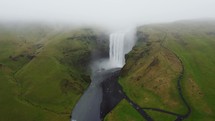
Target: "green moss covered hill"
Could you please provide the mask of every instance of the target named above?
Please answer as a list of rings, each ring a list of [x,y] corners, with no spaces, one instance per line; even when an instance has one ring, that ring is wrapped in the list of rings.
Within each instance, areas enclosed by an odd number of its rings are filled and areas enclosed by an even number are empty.
[[[97,29],[81,28],[70,29],[66,28],[54,28],[56,27],[37,24],[27,24],[23,25],[13,24],[7,25],[2,23],[0,26],[0,121],[69,121],[71,111],[78,100],[90,83],[90,70],[88,66],[93,57],[95,59],[100,56],[108,56],[108,45],[107,41],[102,41],[109,38]],[[137,28],[137,41],[135,46],[130,53],[126,55],[126,63],[122,70],[119,82],[127,96],[141,107],[156,121],[172,121],[176,119],[176,116],[148,109],[146,108],[155,108],[171,112],[182,115],[189,113],[189,109],[191,109],[189,117],[184,121],[214,121],[215,117],[215,56],[215,21],[180,21],[175,23],[146,25]],[[124,99],[103,119],[106,121],[144,121],[144,118]],[[179,94],[180,89],[189,107],[183,102]],[[179,79],[181,87],[177,87]]]
[[[0,121],[69,121],[71,111],[80,97],[91,82],[89,75],[90,73],[88,66],[91,59],[91,53],[96,51],[100,52],[105,52],[106,44],[101,44],[101,38],[105,39],[102,33],[97,30],[83,28],[77,29],[61,29],[55,30],[54,27],[47,26],[36,24],[21,25],[15,24],[13,25],[1,25],[0,28]],[[104,53],[100,56],[106,55]]]
[[[138,27],[137,32],[137,41],[136,45],[130,53],[126,57],[126,64],[122,70],[122,74],[119,81],[127,95],[135,102],[143,108],[156,108],[184,115],[189,111],[189,110],[181,99],[179,95],[177,82],[182,74],[181,85],[182,92],[191,110],[190,116],[184,121],[215,121],[215,115],[215,71],[215,21],[180,21],[167,24],[157,24]],[[123,121],[127,120],[132,121],[140,121],[144,120],[137,114],[136,110],[131,110],[131,106],[124,99],[117,107],[106,116],[105,121]],[[176,119],[176,116],[151,110],[145,109],[146,112],[156,121],[172,121]]]

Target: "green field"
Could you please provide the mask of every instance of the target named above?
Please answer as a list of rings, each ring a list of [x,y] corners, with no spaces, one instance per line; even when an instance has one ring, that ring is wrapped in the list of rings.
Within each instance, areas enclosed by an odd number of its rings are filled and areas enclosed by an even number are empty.
[[[78,100],[90,83],[90,70],[89,66],[93,58],[106,57],[108,54],[108,45],[107,41],[108,37],[98,29],[81,28],[71,29],[63,29],[57,30],[49,26],[34,24],[19,25],[15,27],[0,24],[0,117],[0,121],[69,121],[71,112]],[[215,121],[215,80],[215,55],[215,21],[180,21],[166,24],[159,24],[145,25],[137,28],[137,41],[135,46],[130,53],[126,54],[126,63],[122,70],[120,78],[118,80],[127,96],[142,108],[156,108],[180,114],[186,114],[187,109],[180,97],[178,92],[177,81],[184,66],[184,74],[181,82],[183,94],[192,110],[191,115],[185,121]],[[105,121],[144,121],[143,117],[124,99],[105,117]],[[176,119],[176,116],[150,110],[144,110],[156,121],[172,121]]]
[[[108,114],[104,120],[105,121],[117,121],[121,120],[126,121],[145,121],[143,117],[125,100],[123,100]]]
[[[99,51],[101,45],[98,46],[96,39],[101,33],[97,30],[81,28],[80,29],[56,31],[52,30],[49,27],[45,28],[40,26],[36,26],[29,25],[18,29],[7,27],[2,27],[0,31],[0,105],[1,108],[0,113],[0,120],[3,121],[70,121],[70,113],[78,100],[90,83],[90,69],[88,66],[90,62],[92,51]]]
[[[157,108],[181,114],[185,114],[187,110],[179,96],[177,88],[177,79],[182,69],[182,65],[177,57],[177,56],[181,59],[185,69],[184,76],[182,80],[182,87],[183,93],[192,110],[191,114],[187,121],[214,121],[215,117],[215,97],[215,90],[214,86],[215,72],[215,55],[214,57],[215,49],[215,22],[208,21],[204,22],[198,21],[182,21],[166,24],[157,24],[138,27],[137,32],[137,44],[133,49],[126,57],[126,64],[122,70],[122,74],[119,81],[127,95],[135,102],[142,107],[150,107]],[[147,110],[145,111],[156,121],[171,121],[176,119],[176,117],[168,114]],[[107,119],[112,119],[114,115],[118,121],[125,121],[120,115],[116,116],[120,111],[121,113],[126,109],[120,110],[121,109],[112,112]],[[121,103],[117,107],[123,106]]]

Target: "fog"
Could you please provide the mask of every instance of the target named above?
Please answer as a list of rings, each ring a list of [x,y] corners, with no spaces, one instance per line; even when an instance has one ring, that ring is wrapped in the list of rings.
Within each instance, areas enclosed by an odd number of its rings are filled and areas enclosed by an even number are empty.
[[[185,19],[208,18],[215,18],[215,13],[214,15],[215,7],[215,0],[0,0],[0,21],[32,21],[57,22],[70,23],[74,24],[83,25],[96,25],[109,27],[116,28],[122,28],[144,24],[162,22],[167,22]]]

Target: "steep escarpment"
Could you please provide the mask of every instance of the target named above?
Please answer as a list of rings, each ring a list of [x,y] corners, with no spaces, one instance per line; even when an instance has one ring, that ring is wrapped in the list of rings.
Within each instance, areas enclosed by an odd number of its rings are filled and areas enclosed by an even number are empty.
[[[154,34],[144,32],[140,27],[137,33],[138,40],[136,45],[130,53],[126,57],[126,64],[122,70],[122,74],[119,81],[127,95],[135,102],[143,108],[147,107],[154,107],[170,111],[176,111],[183,110],[183,105],[180,99],[177,95],[178,95],[177,84],[177,78],[179,74],[182,69],[180,62],[173,53],[166,49],[161,46],[163,40],[166,33],[161,32],[157,33],[152,33]],[[171,121],[174,117],[166,115],[162,116],[167,120],[170,119]],[[152,114],[152,118],[157,117],[157,113]]]
[[[168,121],[179,120],[178,116],[188,114],[192,111],[187,120],[212,120],[214,116],[214,107],[212,102],[213,98],[209,96],[215,95],[209,90],[213,90],[213,82],[214,76],[210,74],[215,71],[211,68],[214,59],[212,55],[214,42],[214,35],[212,34],[215,28],[214,26],[214,22],[194,21],[182,21],[174,23],[164,24],[146,25],[138,28],[137,33],[137,41],[136,45],[130,53],[126,57],[126,65],[123,67],[119,82],[128,97],[139,105],[156,121]],[[113,119],[126,120],[119,116],[125,115],[120,108],[128,106],[121,102],[113,111],[106,116],[107,120]],[[128,113],[129,117],[133,117],[133,121],[138,118],[132,113]],[[179,95],[183,95],[184,99]],[[185,98],[186,102],[183,102]],[[189,107],[186,107],[188,103]],[[179,119],[183,121],[183,118]]]

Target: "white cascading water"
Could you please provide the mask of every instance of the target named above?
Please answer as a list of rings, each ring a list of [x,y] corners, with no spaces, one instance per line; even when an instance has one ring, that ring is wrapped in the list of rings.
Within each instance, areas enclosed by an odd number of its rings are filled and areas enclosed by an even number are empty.
[[[113,33],[109,35],[111,36],[110,37],[109,42],[110,40],[109,49],[109,56],[110,62],[113,67],[123,67],[124,63],[125,65],[124,50],[124,40],[125,34],[123,33]]]
[[[110,34],[110,38],[109,40],[110,42],[109,47],[110,45],[109,54],[110,55],[109,59],[100,59],[94,62],[91,66],[93,71],[92,72],[91,78],[92,80],[90,85],[78,102],[72,112],[72,117],[71,121],[100,121],[101,116],[100,118],[101,108],[100,108],[102,101],[102,92],[101,83],[114,73],[119,68],[123,67],[125,63],[125,57],[124,59],[125,54],[129,52],[132,48],[135,42],[131,40],[135,40],[133,36],[132,31],[129,35],[129,31],[121,32]]]

